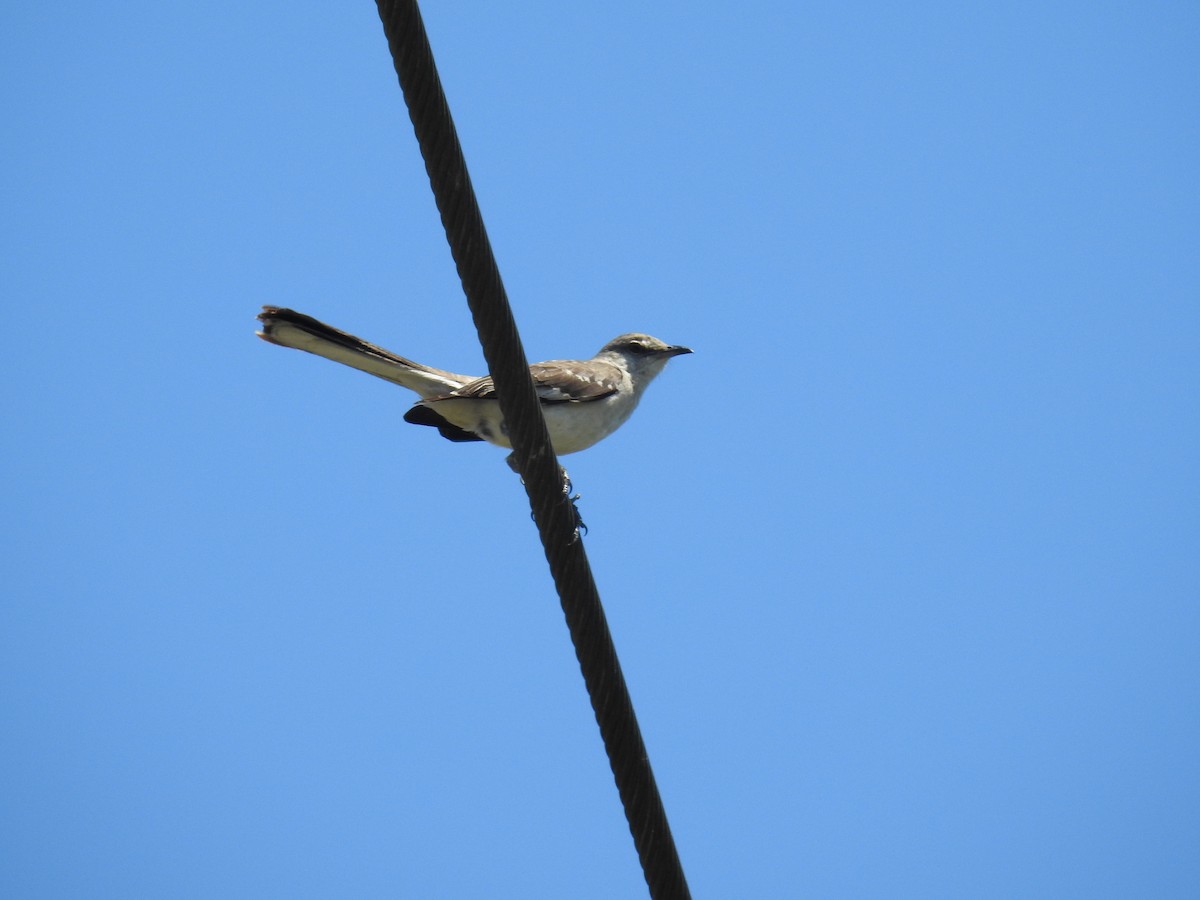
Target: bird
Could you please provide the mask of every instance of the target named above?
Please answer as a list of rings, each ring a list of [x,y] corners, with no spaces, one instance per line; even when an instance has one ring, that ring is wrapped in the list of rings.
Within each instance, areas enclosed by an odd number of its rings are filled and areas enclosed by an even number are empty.
[[[305,351],[349,366],[410,389],[420,397],[404,416],[405,422],[434,427],[446,439],[457,442],[484,441],[508,449],[512,447],[491,376],[464,375],[418,363],[291,309],[265,305],[257,317],[262,324],[258,336],[269,343]],[[648,386],[672,358],[694,352],[685,346],[666,343],[644,333],[624,333],[605,344],[592,358],[584,360],[551,360],[530,365],[530,372],[556,456],[583,451],[613,433],[630,417]],[[517,470],[512,454],[508,465]]]

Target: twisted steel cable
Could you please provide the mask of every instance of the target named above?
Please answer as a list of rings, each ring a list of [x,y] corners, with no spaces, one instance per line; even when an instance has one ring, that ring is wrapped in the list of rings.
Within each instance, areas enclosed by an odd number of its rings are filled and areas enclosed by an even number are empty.
[[[379,13],[441,218],[508,428],[516,464],[524,483],[649,890],[653,900],[689,898],[690,894],[585,551],[577,530],[577,517],[550,441],[508,300],[489,241],[416,0],[377,0]]]

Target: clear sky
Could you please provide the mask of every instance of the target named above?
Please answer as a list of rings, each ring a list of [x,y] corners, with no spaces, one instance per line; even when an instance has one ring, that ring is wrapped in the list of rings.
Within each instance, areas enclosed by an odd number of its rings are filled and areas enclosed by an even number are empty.
[[[751,3],[427,3],[426,22],[529,357],[588,356],[617,333],[638,329],[697,350],[671,364],[621,433],[568,461],[590,530],[586,542],[690,882],[698,898],[1194,898],[1200,881],[1200,125],[1200,8],[1191,3]],[[236,897],[640,898],[646,891],[522,490],[495,447],[450,443],[401,421],[412,395],[362,374],[253,338],[260,304],[289,305],[423,362],[474,373],[484,368],[372,3],[9,4],[0,16],[0,292],[4,305],[0,686],[0,896],[25,898]]]

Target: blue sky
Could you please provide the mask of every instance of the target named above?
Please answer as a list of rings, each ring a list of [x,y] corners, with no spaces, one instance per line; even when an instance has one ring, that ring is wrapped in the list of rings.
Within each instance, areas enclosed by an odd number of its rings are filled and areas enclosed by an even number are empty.
[[[467,2],[425,9],[429,33],[529,357],[586,356],[618,332],[641,329],[697,350],[669,367],[621,433],[568,461],[590,530],[586,542],[692,889],[701,897],[1189,897],[1200,880],[1200,601],[1198,444],[1200,14],[1192,4],[496,4]],[[16,897],[639,897],[645,889],[523,493],[495,447],[450,444],[401,420],[411,396],[393,386],[252,337],[260,304],[289,305],[417,359],[460,371],[483,371],[480,356],[372,4],[131,4],[11,5],[0,21],[3,353],[3,594],[0,629],[0,894]]]

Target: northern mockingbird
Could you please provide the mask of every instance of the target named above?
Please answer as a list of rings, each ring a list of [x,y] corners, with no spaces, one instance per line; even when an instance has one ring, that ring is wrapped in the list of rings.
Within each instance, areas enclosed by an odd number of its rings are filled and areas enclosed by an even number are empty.
[[[258,336],[271,343],[302,350],[351,366],[414,391],[422,398],[403,416],[408,423],[433,426],[450,441],[484,441],[512,449],[491,377],[468,376],[426,366],[390,352],[293,310],[266,305],[257,317],[263,324]],[[615,431],[631,415],[646,388],[672,357],[693,352],[686,347],[668,344],[646,334],[628,332],[607,343],[590,360],[553,360],[529,366],[556,455],[564,455],[586,449]]]

